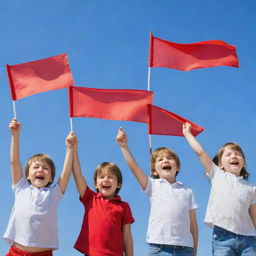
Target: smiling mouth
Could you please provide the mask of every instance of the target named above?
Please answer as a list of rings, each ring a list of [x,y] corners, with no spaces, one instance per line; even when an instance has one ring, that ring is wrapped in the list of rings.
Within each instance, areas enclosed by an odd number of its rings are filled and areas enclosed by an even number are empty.
[[[173,168],[170,166],[166,166],[161,169],[165,170],[171,170]]]
[[[35,179],[39,180],[43,180],[46,179],[42,176],[36,176]]]
[[[103,189],[110,189],[112,187],[110,186],[102,186]]]

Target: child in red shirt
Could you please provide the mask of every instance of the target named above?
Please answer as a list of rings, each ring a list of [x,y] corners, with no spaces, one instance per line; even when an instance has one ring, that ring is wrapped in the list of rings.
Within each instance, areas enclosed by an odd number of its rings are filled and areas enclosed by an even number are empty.
[[[98,193],[93,192],[88,186],[85,179],[82,174],[78,156],[77,143],[74,151],[73,172],[78,191],[80,196],[80,200],[83,204],[85,208],[85,212],[81,229],[79,236],[74,246],[74,248],[88,256],[133,256],[133,243],[130,224],[134,222],[129,205],[121,200],[120,196],[117,195],[122,185],[122,175],[120,170],[116,164],[109,162],[102,162],[96,169],[94,175],[94,184]]]

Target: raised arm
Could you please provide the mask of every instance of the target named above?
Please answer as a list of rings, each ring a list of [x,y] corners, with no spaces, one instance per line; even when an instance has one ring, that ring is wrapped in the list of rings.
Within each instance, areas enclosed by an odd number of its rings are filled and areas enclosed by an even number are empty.
[[[183,133],[189,144],[194,151],[198,156],[203,166],[207,173],[210,173],[212,169],[213,164],[212,160],[207,154],[199,143],[196,139],[191,132],[191,124],[187,122],[184,124],[183,125]]]
[[[22,168],[19,157],[19,142],[21,125],[14,117],[9,124],[9,129],[11,133],[11,140],[10,155],[10,159],[12,178],[12,183],[13,185],[17,184],[20,179],[21,179],[23,175],[22,172]]]
[[[79,193],[80,197],[84,197],[83,196],[86,190],[87,186],[86,180],[82,174],[82,173],[79,160],[78,149],[78,141],[77,139],[74,148],[74,157],[73,164],[72,168],[74,177],[76,183],[77,189]]]
[[[125,160],[130,168],[134,174],[137,180],[141,186],[143,190],[146,189],[147,184],[148,182],[148,178],[146,174],[141,170],[133,156],[128,146],[128,140],[126,134],[122,128],[119,128],[118,134],[117,135],[116,140],[120,147]]]
[[[74,146],[76,142],[76,137],[74,133],[72,132],[70,132],[68,136],[66,138],[66,153],[63,167],[62,172],[58,181],[58,184],[60,189],[62,193],[64,193],[68,184],[69,179],[71,174],[72,165],[74,152]]]

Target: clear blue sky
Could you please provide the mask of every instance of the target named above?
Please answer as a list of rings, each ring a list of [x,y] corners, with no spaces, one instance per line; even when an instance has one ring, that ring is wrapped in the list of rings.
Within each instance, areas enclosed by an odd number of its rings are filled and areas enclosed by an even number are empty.
[[[221,145],[229,141],[237,141],[245,151],[251,182],[256,183],[256,151],[255,147],[256,123],[254,119],[256,104],[255,98],[256,20],[255,14],[256,4],[255,0],[197,0],[132,0],[128,1],[108,0],[36,0],[0,0],[0,66],[0,132],[1,136],[0,151],[1,160],[0,167],[0,200],[1,204],[0,225],[0,234],[4,234],[13,202],[9,161],[9,151],[10,137],[8,125],[13,115],[11,98],[4,64],[16,64],[48,57],[63,53],[68,54],[75,85],[88,87],[103,88],[147,89],[147,65],[149,32],[152,31],[156,37],[179,43],[190,43],[208,40],[223,40],[236,46],[241,68],[219,67],[184,72],[163,68],[152,68],[151,73],[151,87],[154,92],[154,104],[184,117],[204,127],[205,131],[197,137],[212,157]],[[147,255],[147,246],[145,241],[149,210],[149,204],[147,196],[143,194],[123,159],[115,140],[118,127],[122,126],[127,132],[130,146],[141,168],[149,174],[149,158],[147,126],[141,123],[112,121],[87,118],[75,118],[73,122],[75,131],[79,139],[80,158],[83,172],[92,188],[92,176],[95,168],[101,161],[112,161],[117,163],[123,172],[124,183],[120,193],[121,197],[130,204],[136,221],[132,226],[135,252],[135,256]],[[43,152],[50,154],[57,164],[57,177],[62,167],[65,151],[64,140],[70,128],[66,89],[34,95],[16,102],[18,120],[22,123],[21,146],[21,159],[23,166],[32,154]],[[182,165],[178,179],[192,187],[199,205],[197,215],[200,234],[198,256],[211,256],[211,229],[203,223],[210,187],[209,183],[197,158],[182,137],[160,136],[153,136],[153,147],[166,146],[173,148],[179,155]],[[78,194],[72,177],[68,188],[60,204],[58,213],[60,249],[53,255],[60,256],[77,256],[81,254],[73,249],[73,245],[79,233],[83,215],[83,208],[78,199]],[[0,255],[4,255],[9,249],[9,245],[0,239]]]

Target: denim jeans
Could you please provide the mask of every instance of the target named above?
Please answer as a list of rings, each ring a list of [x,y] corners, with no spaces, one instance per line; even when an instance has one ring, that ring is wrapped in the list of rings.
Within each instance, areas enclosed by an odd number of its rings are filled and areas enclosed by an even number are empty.
[[[212,253],[213,256],[255,256],[256,254],[256,237],[254,236],[245,236],[236,234],[217,226],[215,226],[213,230],[212,245],[213,250]]]
[[[150,242],[149,247],[149,256],[153,255],[156,256],[193,256],[194,249],[190,247],[182,246],[169,245],[155,244],[151,244]]]

